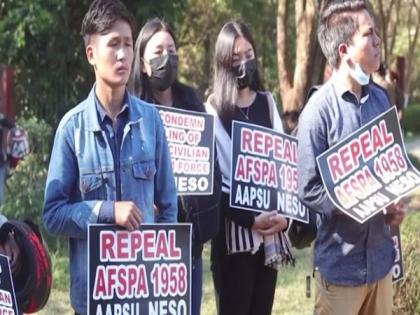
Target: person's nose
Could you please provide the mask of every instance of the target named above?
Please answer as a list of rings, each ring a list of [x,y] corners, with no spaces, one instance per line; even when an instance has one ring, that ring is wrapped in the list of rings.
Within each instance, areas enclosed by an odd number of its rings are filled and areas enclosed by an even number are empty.
[[[125,47],[120,47],[117,51],[117,60],[124,60],[126,57],[126,52],[124,48]]]

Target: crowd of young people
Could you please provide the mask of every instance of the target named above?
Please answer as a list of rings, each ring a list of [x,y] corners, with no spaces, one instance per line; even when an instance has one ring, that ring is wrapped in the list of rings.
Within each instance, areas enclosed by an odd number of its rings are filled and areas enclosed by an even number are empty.
[[[179,81],[176,34],[164,20],[153,17],[142,27],[135,41],[133,16],[120,0],[94,0],[83,20],[82,32],[87,59],[95,74],[95,82],[88,97],[68,112],[62,119],[56,131],[46,185],[43,218],[47,232],[67,237],[69,241],[71,303],[76,314],[87,314],[87,228],[92,222],[117,224],[131,231],[138,229],[142,223],[189,222],[193,224],[192,267],[192,315],[200,314],[202,294],[202,244],[212,238],[211,265],[215,289],[218,315],[271,315],[276,287],[277,271],[282,262],[293,262],[285,234],[290,221],[275,210],[263,213],[237,210],[229,205],[231,164],[231,129],[233,121],[245,121],[282,132],[283,128],[277,105],[271,93],[264,89],[259,71],[257,50],[251,31],[244,22],[230,20],[221,28],[215,44],[212,94],[204,103],[193,88]],[[363,0],[351,1],[330,1],[321,16],[318,32],[319,43],[333,71],[332,77],[310,99],[300,117],[297,135],[299,142],[299,193],[303,202],[320,215],[321,221],[314,249],[317,286],[314,314],[392,314],[392,297],[390,270],[395,256],[388,226],[401,224],[405,213],[399,205],[389,206],[386,215],[378,215],[364,224],[354,222],[333,206],[326,193],[316,163],[316,157],[330,147],[386,110],[390,105],[384,93],[370,84],[369,76],[379,67],[381,42],[377,34],[372,14]],[[163,124],[153,104],[212,114],[215,120],[216,151],[213,194],[208,196],[177,196],[171,161]],[[208,224],[208,212],[217,217],[215,224]],[[352,245],[350,251],[343,252],[343,243]]]

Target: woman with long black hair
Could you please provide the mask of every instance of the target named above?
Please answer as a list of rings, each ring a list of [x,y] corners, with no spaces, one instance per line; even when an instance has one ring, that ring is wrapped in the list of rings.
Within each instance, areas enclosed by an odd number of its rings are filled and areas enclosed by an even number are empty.
[[[203,103],[193,88],[181,83],[177,80],[178,72],[178,57],[175,37],[170,25],[157,17],[148,21],[142,28],[136,41],[134,63],[130,84],[134,94],[140,98],[150,103],[199,112],[205,112]],[[178,196],[178,221],[183,222],[191,222],[193,226],[192,267],[192,315],[200,315],[202,291],[202,255],[203,243],[212,238],[218,232],[220,194],[221,190],[220,183],[220,172],[217,164],[215,162],[213,195],[207,196]]]
[[[257,55],[254,42],[247,26],[240,22],[229,22],[224,25],[219,34],[216,42],[214,72],[214,91],[207,101],[206,109],[216,117],[216,143],[219,156],[218,160],[222,174],[221,227],[219,234],[212,242],[212,270],[218,301],[218,315],[271,315],[277,276],[277,268],[280,264],[293,261],[287,240],[283,233],[288,225],[288,220],[274,211],[262,213],[231,208],[229,204],[231,163],[231,127],[234,120],[246,122],[283,131],[282,125],[273,96],[263,89],[257,65]]]

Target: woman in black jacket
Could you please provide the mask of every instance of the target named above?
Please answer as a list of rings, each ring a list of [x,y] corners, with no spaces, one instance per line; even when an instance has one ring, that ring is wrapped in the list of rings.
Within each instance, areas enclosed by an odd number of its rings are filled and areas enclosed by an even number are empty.
[[[146,23],[141,30],[136,41],[134,63],[132,73],[131,88],[136,96],[150,103],[199,112],[205,112],[204,105],[193,88],[181,83],[177,80],[178,60],[175,37],[169,25],[161,19],[155,18]],[[179,222],[191,222],[193,230],[192,261],[192,315],[200,315],[202,289],[202,256],[203,243],[215,236],[218,230],[219,216],[219,205],[221,190],[221,177],[217,162],[215,161],[213,194],[206,196],[178,196],[178,216]]]

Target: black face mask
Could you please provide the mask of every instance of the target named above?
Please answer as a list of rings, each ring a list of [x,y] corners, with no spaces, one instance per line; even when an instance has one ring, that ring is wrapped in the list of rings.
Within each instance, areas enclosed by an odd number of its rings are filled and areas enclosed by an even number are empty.
[[[149,64],[151,68],[151,76],[149,77],[149,81],[152,89],[156,89],[160,91],[163,91],[167,89],[173,84],[177,77],[178,67],[178,56],[174,54],[167,54],[154,58],[149,61]]]
[[[239,65],[232,68],[233,72],[237,79],[237,83],[238,87],[240,90],[245,88],[249,86],[253,83],[254,80],[257,67],[255,58],[245,61]]]

